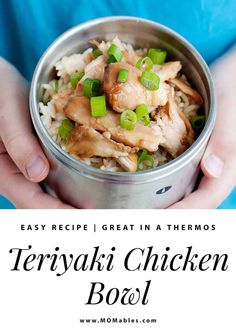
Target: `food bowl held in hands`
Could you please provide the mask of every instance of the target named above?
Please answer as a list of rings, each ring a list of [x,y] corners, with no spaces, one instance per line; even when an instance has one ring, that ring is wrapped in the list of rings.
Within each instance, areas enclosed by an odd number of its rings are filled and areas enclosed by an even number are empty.
[[[133,17],[107,17],[81,24],[63,34],[46,51],[37,65],[32,82],[30,96],[30,109],[34,126],[51,166],[49,174],[44,182],[45,190],[64,201],[77,207],[108,208],[165,208],[184,197],[193,190],[199,171],[199,163],[213,128],[216,114],[213,84],[208,67],[195,49],[182,37],[173,31],[155,22]]]

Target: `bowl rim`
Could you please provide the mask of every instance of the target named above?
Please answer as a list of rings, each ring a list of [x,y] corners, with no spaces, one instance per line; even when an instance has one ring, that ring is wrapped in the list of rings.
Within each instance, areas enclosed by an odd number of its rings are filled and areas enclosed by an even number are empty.
[[[30,112],[34,127],[44,147],[52,152],[56,158],[66,166],[71,168],[76,172],[83,173],[84,176],[99,180],[109,180],[113,182],[118,181],[127,183],[131,181],[143,181],[147,182],[152,180],[157,177],[160,179],[177,171],[191,161],[209,138],[214,126],[216,118],[216,104],[214,86],[210,71],[206,63],[194,46],[178,33],[162,24],[144,18],[129,16],[108,16],[94,19],[81,23],[69,29],[56,38],[54,42],[47,48],[39,60],[34,72],[32,79],[29,98]],[[86,164],[74,158],[60,147],[52,138],[49,134],[40,117],[37,100],[38,78],[41,72],[46,59],[52,53],[68,38],[72,37],[79,30],[94,27],[100,24],[115,21],[130,21],[138,23],[144,23],[154,27],[172,36],[180,42],[185,47],[190,50],[194,57],[200,65],[208,84],[210,92],[209,109],[208,117],[204,128],[199,136],[191,146],[181,155],[165,164],[155,168],[141,172],[112,172],[96,168]]]

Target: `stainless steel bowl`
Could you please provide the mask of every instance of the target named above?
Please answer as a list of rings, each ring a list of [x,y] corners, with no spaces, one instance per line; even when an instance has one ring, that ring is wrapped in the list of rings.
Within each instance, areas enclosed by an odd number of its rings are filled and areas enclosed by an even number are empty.
[[[46,51],[40,60],[35,70],[30,91],[30,109],[34,126],[51,166],[50,172],[44,183],[45,189],[51,194],[58,197],[64,201],[77,207],[112,208],[165,208],[187,195],[193,190],[199,171],[199,163],[214,126],[216,114],[214,90],[210,72],[205,62],[193,46],[177,33],[164,26],[149,20],[133,17],[120,17],[116,16],[96,19],[79,25],[69,30],[59,37]],[[61,149],[49,135],[40,118],[38,104],[42,96],[41,85],[53,78],[54,64],[64,56],[84,51],[89,46],[88,41],[92,39],[103,40],[109,40],[117,36],[123,41],[139,48],[150,47],[157,47],[166,49],[170,58],[179,59],[183,65],[183,71],[203,97],[205,113],[207,117],[207,122],[201,134],[191,147],[179,157],[167,164],[151,170],[139,173],[112,173],[94,168],[76,160]]]

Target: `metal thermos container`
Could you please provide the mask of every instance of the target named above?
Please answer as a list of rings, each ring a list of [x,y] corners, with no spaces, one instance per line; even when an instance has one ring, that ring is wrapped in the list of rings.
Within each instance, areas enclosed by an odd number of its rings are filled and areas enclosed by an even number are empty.
[[[200,55],[192,45],[181,36],[172,30],[158,23],[144,19],[133,17],[122,17],[117,16],[95,19],[79,25],[69,30],[60,36],[46,51],[41,58],[35,70],[31,85],[30,98],[30,108],[33,124],[42,146],[51,166],[49,174],[44,183],[45,189],[51,194],[76,207],[109,208],[166,208],[192,192],[199,172],[199,164],[214,126],[216,114],[214,90],[211,75],[208,67]],[[142,172],[132,173],[125,172],[115,173],[101,170],[87,165],[75,159],[60,148],[52,139],[41,121],[38,105],[42,96],[41,84],[47,82],[52,79],[55,72],[54,65],[64,56],[82,52],[89,47],[89,40],[93,39],[102,40],[112,40],[117,35],[123,42],[132,44],[136,48],[145,48],[152,47],[166,49],[170,59],[180,60],[183,67],[183,72],[202,96],[204,101],[204,108],[207,119],[206,124],[201,134],[190,148],[180,156],[166,164],[153,169]]]

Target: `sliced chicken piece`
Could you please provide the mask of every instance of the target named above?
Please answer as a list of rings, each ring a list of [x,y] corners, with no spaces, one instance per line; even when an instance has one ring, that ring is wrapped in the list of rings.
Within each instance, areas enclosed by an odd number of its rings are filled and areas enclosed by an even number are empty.
[[[133,154],[129,154],[127,157],[123,157],[123,156],[118,158],[117,161],[122,167],[125,170],[129,172],[136,172],[137,170],[137,165],[138,157],[137,153],[131,153]]]
[[[136,147],[139,149],[146,149],[150,152],[153,152],[157,150],[160,144],[163,140],[162,134],[160,128],[155,125],[152,123],[148,126],[144,126],[140,124],[136,124],[134,130],[128,131],[130,130],[123,129],[119,126],[108,129],[106,129],[110,132],[113,139],[124,144],[132,147]]]
[[[112,41],[110,44],[115,44],[122,52],[126,49],[124,43],[116,36]]]
[[[81,84],[86,78],[94,78],[100,80],[102,83],[104,79],[104,71],[106,64],[106,60],[104,56],[100,56],[90,62],[85,68],[85,74],[80,81]]]
[[[104,90],[108,98],[108,100],[113,109],[118,112],[121,112],[127,109],[134,110],[138,105],[142,104],[146,104],[150,110],[159,106],[165,105],[167,101],[167,96],[169,89],[168,85],[162,82],[160,84],[159,89],[155,91],[151,91],[145,88],[140,82],[140,78],[142,71],[126,63],[114,63],[109,65],[105,68],[104,85]],[[128,70],[128,81],[125,83],[118,83],[117,78],[118,74],[121,69],[125,69]]]
[[[136,54],[134,50],[132,48],[128,50],[127,49],[122,52],[126,63],[130,64],[131,65],[135,66],[140,57]]]
[[[119,142],[131,147],[136,147],[140,149],[146,149],[151,152],[157,151],[159,145],[162,140],[162,135],[161,131],[153,121],[149,126],[144,126],[138,123],[135,127],[134,130],[130,131],[126,129],[120,128],[120,115],[108,109],[107,115],[103,117],[91,117],[90,104],[88,97],[79,97],[75,96],[69,100],[64,110],[65,115],[72,120],[81,125],[85,125],[93,128],[99,131],[104,132],[109,132],[113,140]]]
[[[89,39],[89,43],[92,45],[96,46],[98,48],[100,43],[96,40],[94,39],[90,40]]]
[[[77,85],[75,94],[77,95],[75,96],[83,96],[84,95],[83,88],[83,84],[80,83],[80,81]]]
[[[109,112],[107,116],[99,118],[100,117],[95,117],[91,116],[91,108],[89,98],[88,98],[84,96],[76,96],[69,100],[64,110],[65,115],[70,119],[74,121],[80,125],[83,125],[91,127],[102,132],[105,132],[109,130],[107,130],[107,126],[113,126],[117,124],[117,122],[116,118],[112,119]]]
[[[109,42],[101,41],[103,42],[99,43],[98,47],[100,51],[101,51],[104,56],[108,56],[107,54],[108,48],[109,48],[111,43]]]
[[[111,41],[103,41],[99,42],[96,40],[90,40],[90,44],[94,45],[102,52],[104,56],[108,57],[108,56],[107,52],[111,44],[115,44],[122,52],[126,49],[125,48],[123,44],[119,39],[117,36]]]
[[[106,44],[103,40],[102,44],[95,40],[91,40],[90,43],[94,45],[98,48],[103,52],[103,54],[107,56],[107,51],[111,44],[115,44],[122,52],[123,55],[126,62],[132,65],[135,65],[139,58],[140,58],[133,49],[132,46],[128,47],[123,44],[119,39],[118,37],[115,37],[112,42],[107,42]]]
[[[72,131],[68,137],[67,146],[68,151],[72,154],[85,157],[91,157],[95,156],[106,157],[116,157],[114,158],[123,157],[127,157],[132,150],[130,147],[124,145],[107,138],[103,135],[90,127],[83,126],[79,126]]]
[[[180,62],[181,61],[172,61],[174,62],[169,62],[165,63],[162,65],[154,65],[153,70],[160,78],[162,81],[166,81],[175,78],[180,70],[181,70],[182,66]]]
[[[63,110],[67,103],[71,95],[72,96],[74,94],[74,90],[73,90],[70,88],[66,88],[54,96],[53,98],[55,101],[55,103],[54,104],[57,112],[63,112]]]
[[[169,82],[176,86],[176,87],[184,93],[192,98],[196,103],[200,105],[203,104],[203,100],[200,94],[189,85],[187,83],[180,79],[176,78],[172,79],[169,79]]]
[[[161,128],[164,140],[164,141],[159,144],[169,153],[174,157],[178,156],[186,150],[193,143],[194,139],[194,132],[188,119],[182,111],[178,107],[174,100],[174,90],[172,89],[169,95],[168,102],[165,106],[158,110],[157,114],[155,117],[157,125]]]

